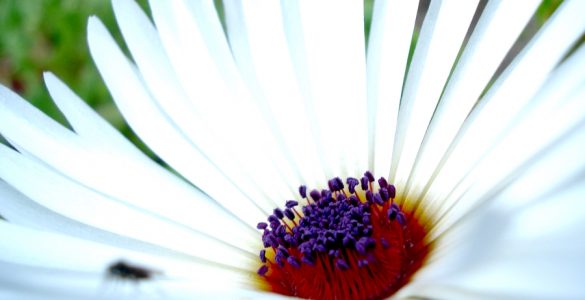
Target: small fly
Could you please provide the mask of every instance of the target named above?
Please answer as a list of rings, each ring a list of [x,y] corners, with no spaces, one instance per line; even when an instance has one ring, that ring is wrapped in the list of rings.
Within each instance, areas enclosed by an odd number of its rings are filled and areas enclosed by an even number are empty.
[[[161,271],[155,270],[142,266],[133,264],[123,260],[119,260],[109,265],[105,271],[106,281],[111,281],[110,283],[100,289],[100,293],[105,293],[108,297],[108,293],[145,295],[144,293],[150,297],[155,296],[155,298],[166,299],[165,294],[156,284],[156,279],[163,274]],[[144,282],[149,282],[149,284],[143,285]],[[126,283],[134,283],[129,285]]]
[[[133,265],[127,262],[121,260],[110,265],[107,270],[107,275],[112,278],[132,281],[136,282],[145,281],[153,278],[156,274],[160,274],[160,272],[149,269],[145,267]]]

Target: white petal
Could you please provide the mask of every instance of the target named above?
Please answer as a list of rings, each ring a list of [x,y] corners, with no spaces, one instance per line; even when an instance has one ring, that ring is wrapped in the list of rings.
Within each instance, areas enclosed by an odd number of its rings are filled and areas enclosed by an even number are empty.
[[[485,197],[475,195],[470,197],[479,197],[479,201],[470,201],[464,198],[454,206],[448,216],[440,222],[439,229],[435,228],[432,233],[436,238],[432,258],[428,264],[417,276],[417,280],[427,282],[440,281],[444,276],[459,277],[461,272],[469,267],[507,249],[523,249],[529,253],[545,253],[558,252],[570,254],[579,252],[585,246],[585,242],[580,233],[584,228],[582,204],[583,180],[580,176],[585,169],[585,160],[582,155],[585,142],[584,126],[573,129],[573,134],[565,137],[555,148],[548,150],[535,161],[530,162],[529,166],[507,178],[508,186],[497,190]],[[467,209],[472,206],[470,211],[461,212],[459,206],[463,206]],[[565,246],[567,240],[571,240],[571,247]],[[490,178],[489,173],[485,179]]]
[[[229,241],[222,241],[172,222],[172,220],[158,218],[137,208],[126,205],[81,185],[70,179],[56,173],[52,170],[0,144],[0,177],[29,198],[50,209],[74,220],[121,235],[126,236],[157,245],[165,246],[170,249],[219,263],[246,268],[248,263],[252,262],[256,255],[238,248],[228,245]],[[230,231],[222,224],[212,224],[223,230]],[[253,250],[254,245],[240,245]],[[31,186],[31,181],[36,183]]]
[[[153,214],[167,218],[239,245],[247,245],[257,237],[251,225],[245,226],[230,214],[215,204],[205,195],[186,184],[146,158],[129,144],[116,134],[106,134],[111,129],[102,120],[85,111],[83,102],[54,77],[48,76],[47,84],[61,107],[66,107],[66,117],[75,120],[85,119],[85,128],[92,126],[96,130],[103,128],[103,136],[78,136],[42,114],[28,103],[13,93],[1,86],[0,130],[22,153],[35,160],[49,165],[64,175],[73,178],[80,183],[105,195],[146,210]],[[227,230],[223,227],[209,227],[209,219],[231,228]],[[77,126],[81,121],[71,121]]]
[[[437,199],[439,206],[447,210],[447,214],[442,216],[439,225],[433,229],[432,236],[437,237],[432,262],[417,275],[417,280],[421,278],[427,283],[442,279],[447,271],[458,277],[463,268],[490,255],[499,247],[506,248],[514,243],[520,246],[529,238],[541,240],[542,244],[527,243],[525,247],[539,249],[560,243],[564,239],[573,239],[584,227],[579,194],[583,190],[576,190],[569,194],[557,194],[581,176],[585,167],[585,160],[582,155],[585,142],[585,133],[582,120],[585,115],[585,104],[582,100],[585,95],[582,72],[585,65],[585,48],[581,48],[557,69],[529,108],[507,138],[501,141],[490,156],[480,163],[476,174],[467,174],[477,182],[459,191],[459,197]],[[506,219],[508,215],[523,218],[522,225],[511,228],[511,222]],[[559,221],[543,222],[546,217],[556,221],[555,215],[564,216]],[[424,211],[442,214],[440,209],[433,207]],[[497,215],[486,210],[487,205],[497,210]],[[555,243],[549,238],[556,234]],[[508,293],[493,291],[499,295]],[[539,209],[530,209],[536,204]],[[582,245],[582,239],[576,243]],[[559,246],[559,252],[565,246]],[[476,238],[482,239],[473,243]],[[489,295],[482,291],[481,295]]]
[[[582,196],[585,191],[583,178],[578,178],[571,183],[559,186],[550,193],[541,195],[540,197],[534,197],[530,206],[516,212],[515,217],[510,228],[502,238],[506,242],[510,241],[522,246],[522,242],[527,242],[524,247],[531,247],[536,244],[538,249],[545,251],[560,251],[567,253],[579,254],[585,247],[585,239],[580,233],[585,227],[584,217],[585,211],[583,209]],[[581,173],[585,169],[581,163]],[[570,241],[571,246],[567,246]]]
[[[454,193],[447,198],[442,205],[439,214],[447,213],[450,221],[455,220],[477,205],[499,191],[502,186],[525,172],[530,172],[532,165],[537,164],[542,160],[540,151],[547,152],[552,150],[546,148],[550,142],[561,143],[558,147],[563,155],[559,155],[556,151],[551,153],[558,160],[566,160],[561,163],[550,163],[539,170],[541,175],[557,177],[551,183],[569,176],[585,165],[581,156],[584,137],[577,134],[567,135],[561,134],[569,130],[576,131],[581,130],[585,127],[576,125],[585,115],[585,104],[581,101],[585,95],[585,90],[577,95],[573,104],[560,111],[552,119],[541,118],[539,122],[549,122],[562,127],[552,126],[540,130],[532,123],[527,123],[525,128],[520,128],[505,141],[471,174],[467,178]],[[514,207],[526,199],[521,198],[502,201],[501,205]],[[558,167],[572,163],[574,165],[563,170]],[[441,228],[447,228],[447,224],[441,224]],[[477,180],[473,185],[468,183]],[[534,175],[529,173],[530,178]],[[528,196],[532,192],[527,192]]]
[[[197,111],[184,92],[154,28],[148,19],[136,4],[130,1],[115,1],[114,6],[118,21],[128,44],[137,63],[147,86],[153,94],[153,98],[185,135],[214,165],[244,192],[247,197],[243,195],[227,197],[224,190],[221,194],[217,190],[220,185],[209,182],[194,182],[212,196],[225,207],[235,214],[249,216],[245,218],[248,224],[253,224],[262,219],[254,204],[249,201],[254,201],[266,210],[272,209],[273,205],[266,205],[266,201],[262,201],[263,196],[257,192],[262,191],[262,185],[256,185],[249,183],[248,176],[241,171],[242,166],[233,155],[240,149],[221,142],[222,138],[213,132],[213,123],[206,122],[203,117],[212,114],[203,110]],[[205,6],[203,2],[199,3]],[[242,199],[237,201],[233,199]]]
[[[98,145],[105,144],[119,151],[128,152],[128,155],[137,159],[140,157],[145,157],[141,152],[124,138],[118,131],[102,118],[94,111],[59,79],[53,73],[47,72],[43,74],[47,88],[52,98],[59,109],[65,116],[67,120],[77,134]]]
[[[284,299],[274,294],[240,289],[193,289],[193,281],[179,283],[172,281],[152,281],[138,284],[132,281],[106,280],[102,278],[92,278],[88,280],[80,280],[74,276],[68,274],[64,276],[53,270],[44,271],[44,276],[31,276],[34,282],[27,281],[28,286],[18,286],[24,282],[13,283],[11,279],[5,281],[9,283],[5,286],[0,285],[0,299],[11,299],[44,300],[48,299],[65,300],[93,299],[98,300],[131,300],[135,299],[152,300],[171,299],[176,300],[203,299],[238,299],[242,297],[246,299]],[[23,277],[40,270],[19,268],[9,270],[22,273]]]
[[[537,132],[536,140],[544,140],[569,134],[564,132],[574,124],[582,123],[585,116],[585,108],[582,99],[585,95],[585,53],[585,47],[581,47],[577,52],[557,69],[551,81],[538,94],[536,102],[542,102],[534,108],[530,117],[525,118],[515,127],[511,137],[501,142],[510,144],[505,151],[513,153],[512,149],[519,148],[518,142],[514,143],[516,137],[524,132],[525,136],[531,132]],[[510,183],[505,190],[499,193],[494,205],[498,205],[502,209],[519,209],[562,185],[572,178],[578,177],[585,164],[585,160],[581,159],[582,155],[584,139],[578,131],[564,139],[570,139],[569,144],[555,151],[560,153],[548,153],[544,156],[538,156],[521,169],[524,174]],[[544,120],[556,111],[559,116],[557,123],[543,126]],[[534,151],[536,147],[527,147],[526,140],[522,140],[523,146]],[[563,108],[559,113],[559,107]],[[515,132],[521,132],[514,135]]]
[[[365,61],[363,18],[363,3],[359,1],[317,1],[305,2],[281,1],[287,37],[298,80],[305,95],[314,106],[307,108],[313,110],[318,123],[318,139],[323,147],[328,171],[327,176],[354,176],[367,168],[367,139]],[[331,7],[335,7],[335,13],[330,12]]]
[[[551,71],[569,49],[585,28],[585,20],[576,12],[585,10],[585,2],[577,1],[563,3],[544,27],[497,81],[465,122],[463,129],[454,142],[454,149],[450,150],[444,164],[428,189],[428,194],[444,197],[475,165],[502,137],[508,133],[507,129],[517,118],[523,108],[526,108]]]
[[[46,268],[7,262],[3,260],[0,263],[3,272],[0,272],[0,299],[78,299],[97,298],[100,283],[103,279],[103,275],[97,272],[93,274],[88,273]]]
[[[456,188],[444,194],[429,192],[428,203],[436,202],[440,206],[431,208],[440,215],[447,211],[451,215],[448,219],[455,220],[457,215],[462,215],[469,209],[499,190],[504,185],[525,172],[529,172],[528,168],[542,160],[542,156],[552,149],[568,149],[572,151],[574,147],[581,148],[574,141],[581,141],[580,135],[573,132],[580,127],[585,116],[585,104],[582,100],[585,95],[585,78],[579,75],[585,65],[585,47],[556,71],[538,95],[533,101],[534,105],[527,107],[524,115],[519,116],[520,120],[509,129],[506,136],[502,138],[489,154],[476,164],[474,169],[458,182]],[[573,166],[561,169],[552,164],[548,165],[546,170],[538,171],[549,176],[555,176],[557,180],[571,174],[574,167],[580,166],[581,160],[579,154],[573,153],[573,156],[556,156],[561,159],[572,157]],[[512,207],[523,201],[521,197],[503,205]],[[577,79],[565,80],[568,76],[576,76]],[[572,146],[565,145],[572,142]],[[563,143],[558,146],[554,143]]]
[[[281,7],[278,2],[225,1],[226,20],[231,48],[243,78],[252,89],[254,98],[263,109],[265,117],[273,124],[274,129],[279,131],[274,134],[284,139],[280,142],[286,144],[285,151],[290,151],[294,164],[302,175],[303,182],[310,186],[321,184],[326,180],[317,150],[317,142],[315,134],[310,125],[316,122],[310,120],[305,104],[297,83],[284,32]]]
[[[0,267],[4,270],[0,274],[0,299],[70,299],[74,300],[85,299],[154,299],[232,299],[244,297],[254,299],[284,299],[281,296],[260,291],[252,291],[248,287],[228,281],[234,276],[226,277],[219,277],[212,273],[204,273],[210,278],[202,282],[197,278],[190,278],[186,279],[172,278],[164,274],[156,274],[150,279],[138,282],[107,277],[104,271],[89,273],[52,268],[39,267],[0,261]],[[196,269],[191,265],[193,274],[201,274],[205,269]],[[209,284],[203,287],[202,283]]]
[[[442,237],[438,242],[440,255],[417,274],[413,284],[400,291],[399,295],[431,295],[434,291],[440,295],[454,295],[458,298],[487,299],[491,297],[510,299],[581,299],[585,294],[585,290],[579,282],[585,273],[583,269],[585,263],[581,255],[585,249],[585,239],[581,234],[585,226],[582,196],[585,191],[583,177],[558,186],[552,191],[533,196],[529,204],[515,209],[508,209],[499,205],[506,200],[512,200],[506,192],[497,196],[496,201],[475,210]],[[580,134],[581,138],[571,142],[549,156],[559,162],[566,153],[573,152],[573,156],[568,158],[576,157],[575,145],[582,144],[585,134]],[[580,173],[585,169],[582,162]],[[436,250],[432,256],[437,256]]]
[[[55,232],[78,238],[96,242],[125,249],[162,256],[187,259],[192,259],[190,255],[172,251],[162,245],[155,245],[115,234],[101,229],[89,226],[54,212],[38,204],[13,188],[3,181],[0,181],[0,197],[2,200],[2,207],[0,207],[0,214],[8,221],[13,224],[35,229]]]
[[[224,286],[241,286],[244,277],[249,275],[245,273],[212,265],[203,261],[170,259],[127,250],[40,230],[33,230],[4,222],[0,222],[0,231],[3,237],[11,242],[0,245],[0,261],[36,267],[78,272],[88,275],[102,275],[111,264],[121,260],[159,272],[169,279],[197,279],[204,282],[195,283],[200,287]],[[222,284],[219,279],[226,279]]]
[[[426,299],[439,299],[480,300],[501,299],[505,299],[509,300],[516,299],[513,295],[508,295],[486,291],[482,292],[461,288],[462,287],[447,284],[431,283],[427,284],[414,282],[404,287],[395,294],[393,298],[398,299],[419,299],[417,298]]]
[[[237,82],[235,87],[229,86],[224,75],[214,62],[214,53],[207,47],[204,33],[208,27],[199,25],[183,2],[177,1],[173,2],[153,1],[154,17],[164,46],[178,77],[179,82],[203,119],[210,125],[208,129],[215,139],[225,144],[241,168],[231,168],[226,171],[243,173],[237,178],[232,179],[245,194],[256,202],[263,202],[272,209],[276,204],[281,205],[280,199],[290,198],[298,185],[298,180],[292,169],[291,163],[285,158],[282,146],[277,143],[270,128],[259,113],[257,106],[250,98],[247,88]],[[222,34],[218,39],[224,39]]]
[[[90,19],[88,31],[90,48],[93,57],[120,110],[137,133],[156,152],[175,169],[210,195],[228,208],[228,203],[245,198],[233,183],[226,181],[220,171],[214,166],[197,150],[195,145],[188,141],[161,111],[144,88],[143,84],[131,66],[116,45],[101,23],[96,18]],[[235,204],[240,211],[235,214],[251,226],[263,218],[264,214],[255,207],[242,201]]]
[[[411,186],[408,187],[416,192],[425,186],[439,162],[481,93],[520,33],[538,6],[539,1],[494,1],[487,4],[451,76],[431,121],[413,171],[410,176]]]
[[[570,186],[566,186],[550,195],[544,195],[534,203],[543,203],[517,211],[503,212],[505,216],[509,216],[508,227],[501,232],[500,239],[496,241],[484,258],[469,265],[456,275],[445,278],[446,283],[478,292],[485,292],[515,295],[520,298],[563,299],[580,299],[585,297],[585,290],[580,280],[585,274],[585,261],[582,254],[585,250],[585,240],[582,234],[585,227],[582,198],[585,191],[582,178]]]
[[[410,173],[426,130],[451,70],[476,9],[478,1],[468,1],[462,2],[450,1],[432,2],[425,18],[407,76],[400,106],[391,174],[389,179],[400,187],[405,186],[407,180]]]
[[[368,114],[370,151],[369,155],[371,159],[369,169],[382,176],[388,176],[390,171],[399,106],[409,51],[418,8],[418,1],[375,1],[371,29],[368,42],[367,70],[368,74]]]

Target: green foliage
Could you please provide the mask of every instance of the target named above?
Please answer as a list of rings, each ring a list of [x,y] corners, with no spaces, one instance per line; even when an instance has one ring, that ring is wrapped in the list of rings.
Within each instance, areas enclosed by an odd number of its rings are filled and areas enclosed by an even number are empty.
[[[1,62],[0,77],[2,83],[11,87],[42,110],[62,121],[62,117],[51,101],[42,82],[42,72],[50,70],[66,82],[89,103],[101,112],[108,112],[109,95],[100,80],[97,71],[91,62],[88,48],[85,42],[87,17],[94,14],[100,17],[110,29],[115,29],[115,23],[108,1],[48,0],[37,1],[5,0],[0,2],[0,52]]]
[[[43,71],[51,71],[59,77],[99,113],[127,136],[136,142],[135,138],[115,107],[105,86],[91,59],[86,40],[86,27],[88,18],[93,15],[97,16],[106,26],[120,45],[124,46],[123,40],[116,24],[110,0],[1,0],[0,5],[0,82],[18,93],[37,107],[59,122],[67,123],[50,98],[43,82],[42,75]],[[142,0],[138,2],[148,11],[146,0]]]

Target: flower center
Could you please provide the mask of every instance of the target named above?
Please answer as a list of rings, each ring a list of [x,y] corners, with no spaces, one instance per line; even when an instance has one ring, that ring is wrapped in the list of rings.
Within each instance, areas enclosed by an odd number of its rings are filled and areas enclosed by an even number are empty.
[[[287,201],[284,208],[276,208],[266,221],[258,223],[257,228],[263,230],[262,241],[264,246],[259,255],[262,264],[257,271],[261,287],[278,294],[314,299],[381,299],[390,296],[407,283],[412,276],[422,265],[429,252],[429,246],[422,243],[427,231],[412,212],[405,210],[395,202],[396,190],[383,176],[376,183],[373,175],[368,170],[360,180],[351,177],[346,179],[346,186],[339,177],[328,180],[328,189],[313,190],[307,195],[307,186],[300,186],[299,191],[305,205],[299,208],[299,202],[292,200]]]

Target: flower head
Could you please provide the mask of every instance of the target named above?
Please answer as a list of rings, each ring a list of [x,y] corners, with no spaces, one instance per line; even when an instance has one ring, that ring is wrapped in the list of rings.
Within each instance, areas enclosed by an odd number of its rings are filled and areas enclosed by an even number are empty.
[[[120,298],[136,296],[136,285],[122,285],[118,290],[110,280],[140,282],[140,296],[169,298],[294,296],[328,298],[437,297],[584,298],[581,282],[584,244],[579,237],[585,227],[582,210],[585,131],[585,48],[576,43],[585,30],[585,1],[565,1],[518,53],[509,52],[539,6],[537,1],[492,1],[478,7],[478,1],[434,1],[421,13],[416,1],[376,1],[366,48],[362,1],[224,1],[225,32],[213,1],[151,1],[152,22],[132,0],[113,0],[114,12],[132,58],[128,58],[95,16],[87,22],[90,52],[119,110],[135,133],[169,168],[164,168],[139,151],[52,74],[44,75],[49,92],[71,127],[61,126],[8,89],[0,86],[0,133],[8,143],[0,145],[0,214],[6,219],[0,223],[3,242],[0,254],[2,293],[19,297]],[[416,27],[417,13],[424,21]]]

